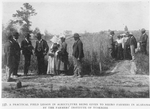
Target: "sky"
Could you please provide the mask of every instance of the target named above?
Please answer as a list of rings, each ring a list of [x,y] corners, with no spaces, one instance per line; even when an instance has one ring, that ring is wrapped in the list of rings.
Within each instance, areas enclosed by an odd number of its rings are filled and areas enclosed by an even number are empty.
[[[144,1],[144,2],[139,1],[135,2],[136,1],[128,2],[122,2],[116,1],[118,2],[29,2],[27,3],[31,4],[36,11],[37,15],[30,18],[31,22],[32,20],[32,25],[31,29],[35,29],[37,26],[43,34],[46,29],[49,33],[56,34],[62,33],[65,30],[70,30],[73,32],[86,32],[84,31],[91,32],[98,32],[102,30],[124,30],[124,28],[127,24],[128,29],[131,30],[138,30],[142,28],[149,29],[149,2]],[[22,7],[24,2],[3,2],[2,7],[3,5],[2,16],[2,22],[5,26],[11,18],[12,19],[13,19],[12,14],[16,13],[16,10],[19,10],[21,6]]]

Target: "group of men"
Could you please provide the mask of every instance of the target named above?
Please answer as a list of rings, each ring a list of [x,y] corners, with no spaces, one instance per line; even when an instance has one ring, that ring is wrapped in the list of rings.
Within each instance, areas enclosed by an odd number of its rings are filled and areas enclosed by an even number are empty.
[[[116,40],[113,39],[115,38],[113,38],[115,34],[114,31],[111,31],[109,37],[109,44],[108,49],[109,47],[109,54],[112,59],[119,60],[124,60],[122,59],[129,60],[134,60],[135,58],[135,52],[140,51],[144,54],[147,54],[147,49],[146,51],[147,43],[148,35],[146,34],[146,30],[143,28],[141,31],[141,35],[139,43],[138,41],[137,43],[136,39],[132,33],[127,31],[125,34],[122,34],[118,35]]]
[[[18,42],[19,41],[17,41],[19,37],[19,33],[18,32],[14,32],[13,34],[8,37],[8,40],[6,45],[4,49],[6,61],[6,69],[8,73],[8,78],[7,80],[8,82],[11,81],[11,75],[18,77],[19,75],[17,74],[19,65],[21,52],[24,56],[25,61],[24,66],[24,75],[27,76],[30,64],[31,59],[31,55],[33,55],[33,54],[37,57],[38,69],[38,73],[39,75],[44,74],[46,74],[47,66],[46,67],[44,58],[47,54],[49,50],[49,47],[47,43],[43,38],[42,40],[42,36],[39,32],[36,36],[37,38],[35,49],[32,45],[32,43],[30,40],[30,34],[28,33],[26,34],[24,39],[21,43],[21,47]],[[84,56],[83,50],[83,46],[82,42],[78,33],[75,33],[74,36],[73,35],[75,41],[73,47],[73,52],[74,68],[74,75],[78,75],[78,76],[82,77],[82,59]]]

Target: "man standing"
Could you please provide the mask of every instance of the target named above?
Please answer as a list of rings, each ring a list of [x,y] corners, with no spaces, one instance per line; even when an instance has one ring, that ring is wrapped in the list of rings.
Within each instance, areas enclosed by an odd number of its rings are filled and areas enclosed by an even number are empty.
[[[84,57],[83,48],[83,44],[79,37],[80,37],[78,33],[75,33],[74,36],[73,35],[75,41],[73,47],[73,52],[72,56],[73,54],[74,68],[74,76],[77,76],[82,77],[83,76],[82,71],[82,58]]]
[[[130,34],[129,32],[130,42],[130,48],[131,52],[132,60],[135,60],[135,50],[137,47],[137,43],[136,39],[131,32]]]
[[[23,54],[25,59],[24,70],[24,75],[26,76],[28,72],[30,64],[31,56],[33,54],[32,51],[34,49],[30,40],[30,34],[28,34],[30,33],[26,34],[25,38],[21,43],[22,54]]]
[[[141,51],[143,54],[147,54],[147,50],[146,49],[148,36],[146,33],[146,29],[145,31],[144,27],[141,31],[141,35],[142,34],[140,38],[140,43]]]
[[[109,57],[114,58],[114,53],[115,55],[114,50],[114,42],[113,37],[115,33],[113,32],[115,31],[111,31],[109,36],[108,37],[108,45],[109,53]]]
[[[49,48],[47,42],[41,38],[43,36],[39,33],[38,32],[37,37],[38,41],[36,41],[35,54],[37,56],[38,66],[38,73],[39,75],[44,74],[46,74],[46,69],[45,65],[44,60],[45,55],[48,53]]]
[[[9,37],[8,35],[8,40],[4,49],[5,56],[6,62],[6,69],[7,77],[7,81],[10,82],[11,81],[11,77],[10,79],[12,72],[13,74],[13,64],[14,66],[13,61],[13,46],[12,39],[12,35],[10,35]]]
[[[20,51],[21,49],[19,43],[18,44],[17,40],[19,37],[19,33],[18,32],[14,32],[13,35],[12,44],[13,42],[13,54],[14,58],[13,63],[14,64],[13,73],[14,76],[20,76],[16,73],[18,72],[18,68],[20,60]]]

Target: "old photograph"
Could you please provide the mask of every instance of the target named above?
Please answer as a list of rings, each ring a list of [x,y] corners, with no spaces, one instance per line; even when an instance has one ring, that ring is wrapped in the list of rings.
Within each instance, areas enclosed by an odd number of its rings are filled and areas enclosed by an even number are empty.
[[[9,1],[5,2],[2,2],[2,41],[1,45],[2,53],[1,84],[2,82],[1,95],[2,98],[149,98],[149,21],[149,1],[135,1],[93,2],[25,2],[14,2]]]

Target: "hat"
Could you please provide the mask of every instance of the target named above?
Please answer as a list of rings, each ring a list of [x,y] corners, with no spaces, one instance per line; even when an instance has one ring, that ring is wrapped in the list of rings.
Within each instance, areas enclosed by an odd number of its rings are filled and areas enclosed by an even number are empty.
[[[30,37],[32,36],[28,33],[24,36],[26,37]]]
[[[77,33],[75,33],[73,37],[82,37]]]
[[[56,35],[54,36],[49,40],[54,43],[58,43],[59,40],[57,36]]]
[[[146,31],[143,27],[141,30],[141,32],[145,32]]]
[[[61,39],[62,38],[66,38],[65,35],[60,35],[59,38]]]
[[[133,35],[130,31],[129,36],[133,36]]]
[[[13,32],[13,36],[19,36],[19,33],[17,32]]]
[[[110,34],[114,34],[114,31],[110,31]]]
[[[37,37],[40,36],[41,37],[42,36],[41,33],[37,33]]]

